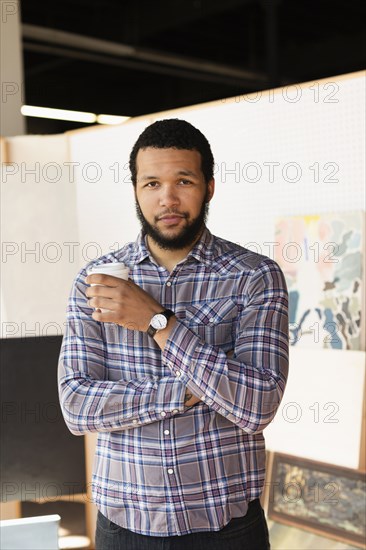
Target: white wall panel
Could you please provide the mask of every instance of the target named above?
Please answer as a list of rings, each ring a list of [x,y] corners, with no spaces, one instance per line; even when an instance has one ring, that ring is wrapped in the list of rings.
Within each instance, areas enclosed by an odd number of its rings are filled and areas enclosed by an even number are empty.
[[[291,348],[290,359],[290,372],[284,397],[276,417],[264,432],[267,449],[352,468],[359,468],[362,422],[362,407],[364,395],[365,375],[365,352],[357,351],[300,349]]]
[[[274,241],[275,218],[284,215],[307,214],[334,211],[356,210],[365,207],[364,164],[365,136],[365,73],[341,76],[287,87],[229,99],[195,107],[158,114],[154,119],[181,117],[195,125],[208,137],[214,153],[216,165],[216,195],[212,201],[209,225],[213,232],[243,245],[252,242],[259,243],[263,253],[269,255],[270,247],[262,244],[267,241]],[[272,182],[269,163],[279,163],[273,166]]]
[[[134,195],[128,165],[130,150],[140,134],[151,121],[148,117],[144,119],[133,120],[115,127],[99,127],[85,131],[69,133],[70,145],[70,160],[75,163],[76,189],[76,204],[78,220],[78,231],[80,246],[79,262],[81,267],[94,258],[122,247],[125,243],[135,239],[140,227],[135,214]]]
[[[67,299],[77,264],[72,258],[72,247],[66,243],[77,242],[76,189],[69,179],[67,165],[68,159],[68,148],[66,135],[54,136],[22,136],[8,139],[8,159],[12,164],[2,165],[1,192],[1,228],[2,250],[1,281],[2,306],[1,333],[3,337],[19,337],[61,334],[64,326]]]

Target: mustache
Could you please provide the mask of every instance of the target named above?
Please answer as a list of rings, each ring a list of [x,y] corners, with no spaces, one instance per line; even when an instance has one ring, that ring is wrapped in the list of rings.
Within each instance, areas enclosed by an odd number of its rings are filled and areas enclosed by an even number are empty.
[[[166,216],[178,216],[183,218],[187,218],[187,213],[174,210],[168,210],[161,213],[157,216],[155,216],[155,221],[159,220],[165,217]]]

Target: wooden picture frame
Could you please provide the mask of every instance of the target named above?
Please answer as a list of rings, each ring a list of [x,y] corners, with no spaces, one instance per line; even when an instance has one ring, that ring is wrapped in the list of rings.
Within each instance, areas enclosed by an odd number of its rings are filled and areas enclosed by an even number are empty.
[[[328,537],[362,548],[366,548],[366,527],[365,514],[366,492],[366,476],[365,472],[337,466],[279,453],[274,453],[273,457],[268,498],[268,517],[278,522],[302,528],[323,536]]]

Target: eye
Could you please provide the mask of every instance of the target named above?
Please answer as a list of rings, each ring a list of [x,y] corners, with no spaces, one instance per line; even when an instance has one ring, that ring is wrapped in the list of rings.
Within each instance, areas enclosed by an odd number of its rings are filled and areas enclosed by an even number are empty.
[[[145,187],[150,188],[156,188],[158,186],[158,182],[154,181],[152,181],[148,182],[145,186]]]
[[[192,183],[190,180],[183,179],[178,182],[183,185],[188,185]]]

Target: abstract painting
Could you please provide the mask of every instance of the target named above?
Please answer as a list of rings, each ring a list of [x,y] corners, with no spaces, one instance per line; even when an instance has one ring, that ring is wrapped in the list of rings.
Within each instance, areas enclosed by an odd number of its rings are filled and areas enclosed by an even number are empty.
[[[364,212],[327,213],[316,215],[287,217],[277,220],[276,227],[275,258],[285,274],[289,293],[289,328],[291,345],[299,347],[318,347],[330,349],[363,350],[364,346],[361,322],[363,322],[362,300],[363,295],[364,227]]]

